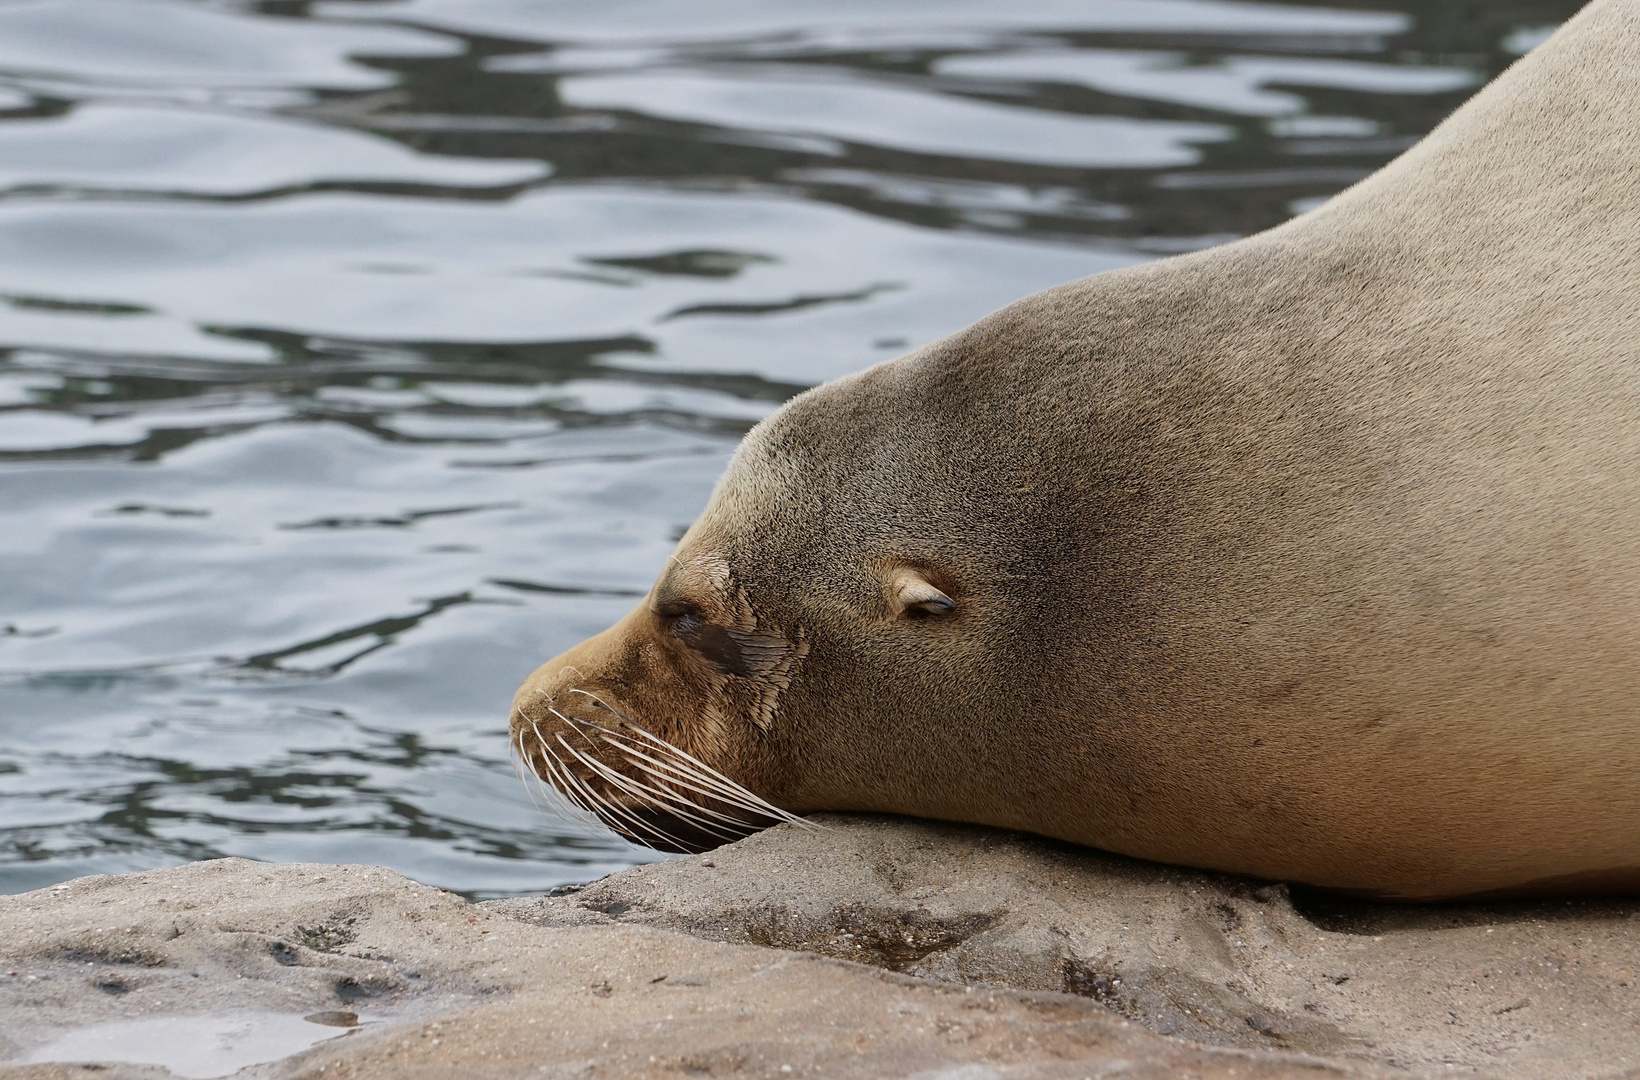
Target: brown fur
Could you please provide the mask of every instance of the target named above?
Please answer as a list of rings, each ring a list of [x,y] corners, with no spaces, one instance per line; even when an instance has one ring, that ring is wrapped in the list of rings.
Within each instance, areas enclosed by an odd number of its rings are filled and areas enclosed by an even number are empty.
[[[1029,298],[921,351],[804,393],[751,433],[649,600],[614,628],[542,667],[518,692],[522,709],[588,686],[766,798],[790,810],[880,810],[1019,828],[1147,858],[1405,897],[1437,897],[1630,880],[1640,859],[1640,2],[1598,0],[1396,162],[1315,212],[1231,246],[1078,281]],[[735,675],[651,613],[651,603],[683,597],[724,628],[761,637],[768,667]],[[948,615],[897,603],[906,568],[956,604]]]

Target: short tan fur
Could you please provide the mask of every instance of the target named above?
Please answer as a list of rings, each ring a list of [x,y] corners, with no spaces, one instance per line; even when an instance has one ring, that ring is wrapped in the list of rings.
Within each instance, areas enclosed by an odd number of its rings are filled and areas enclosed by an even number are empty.
[[[751,433],[649,598],[615,627],[542,666],[518,691],[514,745],[536,767],[531,725],[596,693],[629,720],[786,811],[879,810],[1018,828],[1147,858],[1408,898],[1640,889],[1640,0],[1597,0],[1394,163],[1310,214],[1235,244],[1078,281],[1025,299],[928,348],[801,394]]]

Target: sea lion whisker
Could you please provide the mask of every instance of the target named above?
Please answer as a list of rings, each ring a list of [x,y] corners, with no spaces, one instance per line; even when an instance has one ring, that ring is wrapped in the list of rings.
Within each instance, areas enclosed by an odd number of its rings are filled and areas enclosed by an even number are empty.
[[[602,805],[615,820],[624,822],[637,833],[646,833],[674,846],[684,846],[679,839],[673,836],[661,827],[644,822],[632,813],[599,794],[583,778],[577,778],[585,793]],[[574,749],[559,733],[555,739],[564,750],[589,765],[595,765],[592,761]],[[605,824],[610,821],[606,817]]]
[[[697,794],[755,814],[761,818],[769,818],[768,814],[755,804],[736,797],[733,793],[726,793],[703,782],[693,782],[696,778],[670,764],[623,746],[616,746],[617,750],[622,753],[637,767],[658,780],[679,785]],[[666,776],[658,775],[660,770],[672,775]]]
[[[597,695],[581,688],[571,688],[568,692],[583,695],[593,701],[596,705],[613,714],[624,722],[636,728],[639,727],[633,719],[620,710],[610,705]]]
[[[587,805],[577,783],[550,749],[543,745],[543,767],[547,770],[550,780],[542,780],[542,788],[549,796],[557,812],[563,818],[585,824],[598,824],[598,817]]]
[[[590,741],[581,728],[588,727],[600,733],[604,739],[636,765],[639,758],[650,764],[638,766],[658,780],[670,784],[679,784],[698,794],[766,818],[771,816],[766,810],[744,797],[744,790],[729,782],[719,782],[686,766],[664,762],[644,754],[632,745],[636,741],[621,733],[581,718],[573,718],[549,706],[548,710]],[[711,811],[688,798],[685,804],[738,827],[760,827],[744,820]],[[656,775],[654,766],[672,773],[673,777]]]
[[[588,767],[622,790],[657,808],[665,809],[724,839],[736,839],[746,832],[730,835],[688,811],[685,807],[701,809],[691,801],[684,800],[673,793],[669,793],[623,776],[615,770],[566,744],[566,748]]]
[[[744,810],[763,820],[752,820],[715,810],[703,805],[697,800],[678,793],[673,794],[670,801],[674,806],[687,806],[697,813],[717,820],[737,832],[741,837],[766,827],[767,816],[754,808],[740,804],[731,803],[708,790],[692,786],[675,778],[658,773],[653,767],[639,763],[634,764],[654,781],[649,787],[659,786],[661,790],[670,790],[675,786],[682,786],[700,795],[736,809]]]
[[[548,792],[557,810],[563,817],[597,827],[607,827],[593,808],[585,805],[578,779],[557,756],[535,722],[530,720],[531,726],[538,740],[542,753],[542,763],[551,775],[551,783],[538,776],[543,782],[543,791]]]
[[[610,828],[610,820],[640,837],[645,834],[666,844],[682,847],[681,841],[664,829],[644,821],[602,795],[562,759],[541,730],[540,721],[522,708],[517,712],[530,726],[541,750],[541,766],[549,775],[543,778],[532,763],[530,769],[559,816],[599,828]],[[657,792],[648,792],[647,785],[633,785],[567,744],[561,736],[556,736],[562,747],[605,780],[648,803],[668,801]],[[547,709],[583,737],[589,737],[570,719],[549,705]],[[520,728],[518,746],[526,764],[530,764]],[[698,825],[717,833],[706,821],[697,821]],[[724,839],[739,839],[733,835]]]
[[[534,733],[541,756],[539,768],[526,756],[526,762],[542,792],[559,815],[566,818],[583,820],[587,817],[584,809],[578,806],[564,788],[564,783],[559,777],[555,768],[556,758],[535,720],[523,713]],[[540,769],[545,769],[549,776],[542,777]],[[520,744],[522,748],[523,740],[521,731]]]
[[[540,782],[539,777],[534,775],[527,762],[527,753],[523,744],[524,730],[520,728],[515,739],[510,740],[509,746],[512,769],[535,809],[541,809],[541,804],[538,800],[529,779]]]
[[[688,765],[675,761],[671,764],[679,774],[691,776],[702,784],[717,789],[713,794],[722,801],[771,819],[775,822],[790,822],[806,828],[823,828],[816,824],[775,806],[670,742],[651,733],[626,714],[611,706],[596,695],[579,688],[573,688],[570,692],[582,694],[613,715],[665,753],[684,760]],[[627,742],[632,741],[629,737],[583,719],[575,721],[549,705],[549,711],[571,725],[585,724]]]
[[[596,695],[579,688],[572,688],[570,692],[584,695],[619,718],[635,731],[666,751],[676,755],[759,806],[762,810],[778,820],[790,822],[812,828],[822,828],[816,824],[773,805],[675,745],[649,732],[630,717],[609,705]]]
[[[666,810],[725,840],[737,839],[754,831],[756,827],[745,821],[713,812],[669,789],[623,776],[605,764],[571,749],[573,753],[591,769],[622,790],[653,807]],[[719,819],[734,831],[726,832],[705,819],[702,814]]]
[[[810,829],[818,826],[770,804],[681,749],[641,727],[633,719],[590,692],[575,689],[636,732],[673,761],[664,762],[642,753],[633,737],[585,719],[572,717],[549,704],[546,710],[591,743],[584,727],[598,732],[620,752],[665,788],[649,783],[636,784],[562,742],[565,748],[607,781],[644,802],[666,810],[725,840],[735,840],[767,826],[712,810],[670,788],[679,786],[775,824],[786,820]],[[577,806],[596,818],[602,818],[596,807],[587,807],[583,799],[575,799]],[[630,813],[621,813],[618,820],[641,827]],[[526,711],[522,714],[541,739],[541,731]],[[585,788],[565,763],[558,763],[564,772]],[[606,799],[596,800],[613,812],[617,809]],[[655,772],[657,767],[673,774],[666,777]],[[703,815],[717,820],[722,827],[703,819]],[[635,754],[648,764],[632,761]],[[723,825],[734,830],[733,835],[725,833]],[[641,830],[654,835],[654,827]]]
[[[731,842],[757,831],[755,826],[743,821],[716,814],[712,814],[726,824],[716,824],[693,811],[705,811],[697,804],[676,798],[661,798],[650,796],[646,801],[653,807],[667,812],[680,819],[690,822],[701,830],[726,842]],[[646,789],[649,785],[639,785],[639,791]]]
[[[589,727],[603,734],[603,741],[608,742],[651,777],[655,784],[633,781],[641,786],[647,801],[679,809],[685,808],[721,821],[737,831],[737,836],[743,836],[764,826],[758,823],[709,809],[695,800],[672,789],[678,785],[737,809],[743,809],[761,818],[769,817],[766,813],[730,793],[726,794],[701,785],[688,783],[688,774],[673,768],[682,778],[663,775],[650,765],[638,764],[637,757],[666,769],[668,765],[620,743],[615,740],[630,741],[626,737],[588,721],[575,719],[551,710],[591,743],[592,738],[579,728]],[[611,775],[613,782],[621,783],[619,779]],[[589,761],[589,766],[597,767],[594,762]]]
[[[658,792],[645,790],[646,786],[622,775],[618,772],[591,756],[570,746],[561,734],[555,737],[571,755],[596,774],[601,776],[622,790],[635,795],[645,803],[652,804],[658,799],[665,802],[665,797]],[[577,732],[584,738],[589,738],[583,733]]]
[[[585,733],[579,729],[584,728],[590,728],[606,736],[631,741],[630,737],[586,719],[570,716],[549,705],[548,711],[585,737]]]
[[[579,816],[569,810],[562,795],[540,775],[538,768],[531,760],[525,742],[526,729],[520,728],[516,742],[517,750],[516,768],[532,803],[539,806],[536,795],[538,789],[547,802],[547,806],[560,817],[571,819]],[[546,748],[538,730],[534,732],[543,752]]]
[[[799,820],[795,816],[772,805],[723,775],[694,763],[695,767],[691,767],[689,758],[676,748],[657,738],[654,744],[666,754],[682,756],[684,760],[663,761],[649,756],[629,745],[618,745],[617,749],[629,756],[629,760],[637,758],[649,764],[640,766],[651,773],[657,767],[673,774],[675,781],[696,792],[776,822]]]
[[[720,797],[779,822],[788,822],[810,828],[821,827],[776,806],[674,745],[635,726],[636,730],[650,738],[657,747],[687,763],[687,766],[677,761],[671,762],[680,773],[686,771],[704,784],[708,784],[717,789]]]
[[[547,808],[565,820],[576,820],[584,818],[584,814],[573,811],[560,793],[541,776],[530,762],[528,752],[524,742],[526,731],[520,728],[517,741],[517,756],[515,760],[515,769],[533,806],[541,807],[541,803],[537,796],[537,791],[546,801]]]
[[[598,809],[596,794],[586,782],[574,772],[550,745],[543,739],[545,762],[552,778],[552,788],[574,811],[573,816],[602,827],[607,827]]]
[[[519,710],[533,731],[543,753],[542,765],[550,775],[550,784],[537,777],[560,816],[598,828],[607,829],[611,826],[606,815],[642,833],[643,823],[622,812],[607,800],[603,799],[559,757],[541,731],[538,722],[526,712]],[[651,828],[650,836],[662,835]]]
[[[549,752],[550,761],[548,767],[553,782],[544,783],[544,789],[552,793],[554,803],[561,817],[590,826],[605,827],[599,814],[579,782],[556,756]]]
[[[596,791],[586,779],[570,773],[571,779],[581,799],[585,800],[594,819],[602,828],[627,832],[629,838],[648,844],[657,839],[664,843],[672,840],[665,831],[656,827],[649,827],[635,816]],[[646,832],[650,840],[642,839]],[[565,773],[570,772],[565,765]]]
[[[680,786],[699,796],[710,798],[728,805],[751,812],[763,818],[772,816],[759,805],[732,789],[713,782],[713,778],[701,776],[682,766],[656,758],[630,747],[617,745],[615,749],[625,757],[629,763],[659,781]]]

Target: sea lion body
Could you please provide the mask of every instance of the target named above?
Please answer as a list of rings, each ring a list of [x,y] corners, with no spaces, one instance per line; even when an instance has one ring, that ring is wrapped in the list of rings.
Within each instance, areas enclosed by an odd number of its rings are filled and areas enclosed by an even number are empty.
[[[1084,279],[1025,299],[932,346],[799,395],[749,435],[648,599],[616,626],[543,666],[518,690],[514,746],[539,775],[635,838],[630,815],[683,825],[663,798],[624,787],[559,748],[565,744],[631,778],[627,724],[788,811],[883,811],[1016,828],[1152,859],[1404,898],[1640,888],[1640,2],[1598,0],[1394,163],[1311,214],[1225,247]],[[700,775],[673,795],[728,818],[757,817]]]

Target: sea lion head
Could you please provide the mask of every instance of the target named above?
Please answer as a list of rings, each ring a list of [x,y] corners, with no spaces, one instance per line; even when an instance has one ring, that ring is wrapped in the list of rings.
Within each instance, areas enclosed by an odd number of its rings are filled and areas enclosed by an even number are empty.
[[[1052,598],[1059,567],[1021,565],[1018,533],[1030,529],[1031,458],[1047,450],[1008,434],[1007,407],[965,377],[960,352],[934,347],[801,394],[747,434],[698,520],[684,534],[648,596],[616,625],[540,666],[517,691],[511,719],[512,748],[536,777],[631,840],[666,849],[701,851],[799,812],[865,809],[984,821],[988,802],[1015,806],[1023,793],[997,799],[998,753],[1020,754],[1018,718],[1031,709],[1029,682],[1018,675],[1052,614],[1027,608]],[[1021,574],[1031,574],[1032,589],[1016,588]]]

